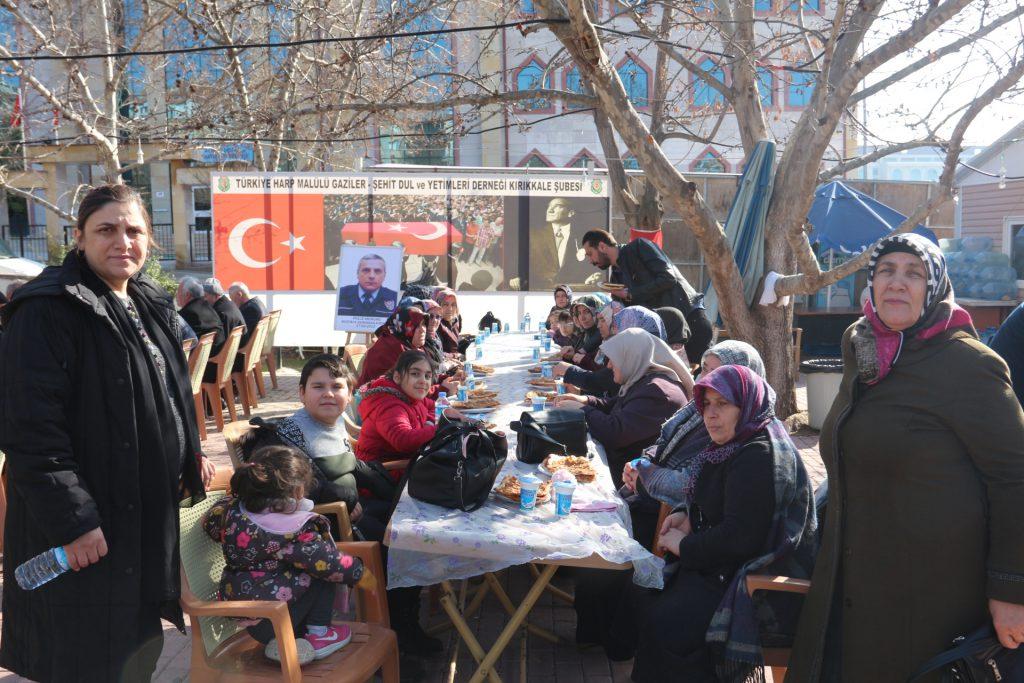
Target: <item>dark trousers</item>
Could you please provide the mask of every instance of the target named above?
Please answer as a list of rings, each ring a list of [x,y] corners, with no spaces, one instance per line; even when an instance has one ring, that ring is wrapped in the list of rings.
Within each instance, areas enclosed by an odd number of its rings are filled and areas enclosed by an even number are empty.
[[[327,626],[331,623],[332,611],[336,589],[339,584],[319,579],[313,578],[311,584],[299,599],[290,603],[288,608],[295,637],[300,638],[306,635],[307,626]],[[265,644],[269,643],[275,636],[272,622],[268,619],[263,619],[257,624],[247,628],[250,635],[259,642]]]
[[[706,315],[704,309],[694,309],[686,318],[690,331],[690,338],[684,346],[690,363],[699,364],[704,353],[709,348],[713,333],[713,327]]]
[[[636,655],[631,679],[638,683],[659,683],[665,680],[665,672],[671,671],[675,680],[699,683],[716,681],[714,662],[711,651],[706,642],[706,631],[727,587],[717,581],[691,571],[679,570],[669,581],[662,592],[631,585],[624,593],[620,616],[612,624],[610,635],[612,642],[624,651],[633,650]]]

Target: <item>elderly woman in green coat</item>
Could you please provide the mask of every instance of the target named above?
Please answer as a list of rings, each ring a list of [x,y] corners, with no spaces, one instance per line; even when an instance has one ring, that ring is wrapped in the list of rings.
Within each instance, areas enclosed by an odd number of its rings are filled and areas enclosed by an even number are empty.
[[[829,494],[822,545],[803,610],[787,679],[802,681],[903,682],[927,660],[950,647],[952,640],[992,621],[1002,645],[1013,649],[1024,641],[1024,415],[1012,391],[1006,364],[977,339],[970,316],[955,304],[942,253],[929,241],[914,234],[897,234],[878,243],[869,264],[871,298],[864,305],[864,315],[843,337],[844,376],[840,390],[821,431],[820,451],[828,472]]]

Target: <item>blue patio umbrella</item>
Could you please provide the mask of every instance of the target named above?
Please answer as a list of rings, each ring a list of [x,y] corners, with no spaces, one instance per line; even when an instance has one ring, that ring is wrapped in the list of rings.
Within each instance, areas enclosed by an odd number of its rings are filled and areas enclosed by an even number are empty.
[[[758,142],[746,163],[725,224],[725,233],[733,252],[734,257],[743,279],[745,300],[749,306],[753,302],[764,268],[764,236],[766,215],[773,188],[776,151],[776,143],[766,140]],[[715,323],[719,317],[718,297],[713,285],[709,283],[704,302],[708,319]]]
[[[902,224],[906,216],[875,199],[838,181],[832,181],[818,187],[806,221],[814,227],[809,237],[812,244],[818,243],[822,249],[831,249],[848,254],[856,254],[871,246],[875,242],[896,229]],[[912,230],[938,244],[936,234],[922,225],[918,225]]]

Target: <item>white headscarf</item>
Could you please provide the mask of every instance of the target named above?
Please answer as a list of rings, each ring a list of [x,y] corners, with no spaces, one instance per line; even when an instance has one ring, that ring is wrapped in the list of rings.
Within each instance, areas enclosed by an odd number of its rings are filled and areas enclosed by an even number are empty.
[[[612,361],[622,380],[619,395],[624,395],[632,385],[650,372],[662,372],[676,377],[683,385],[687,395],[692,395],[692,376],[675,353],[664,341],[639,328],[629,328],[604,341],[601,346],[602,352]]]

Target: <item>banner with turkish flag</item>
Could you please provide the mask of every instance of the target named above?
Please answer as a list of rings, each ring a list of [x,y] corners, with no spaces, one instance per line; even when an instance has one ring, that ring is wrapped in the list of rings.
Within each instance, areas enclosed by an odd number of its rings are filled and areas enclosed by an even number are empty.
[[[652,230],[648,230],[636,228],[630,228],[630,241],[640,238],[646,239],[654,243],[663,249],[663,233],[661,229]]]
[[[308,194],[231,194],[215,193],[213,197],[215,276],[226,284],[237,281],[245,282],[251,290],[324,290],[324,204],[322,195]]]

